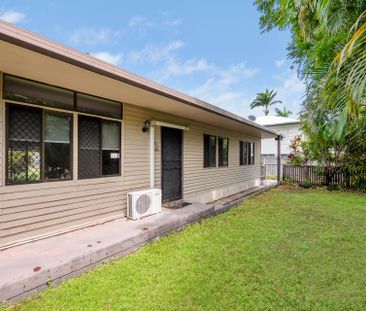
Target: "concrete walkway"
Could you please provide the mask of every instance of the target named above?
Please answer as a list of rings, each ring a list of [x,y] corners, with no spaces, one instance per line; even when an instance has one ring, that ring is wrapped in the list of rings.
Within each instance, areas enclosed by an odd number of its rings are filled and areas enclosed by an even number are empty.
[[[160,213],[137,221],[133,221],[123,218],[100,225],[86,228],[7,249],[0,252],[0,302],[7,303],[13,303],[42,290],[46,289],[49,284],[56,285],[62,281],[79,275],[102,263],[121,257],[162,236],[181,229],[187,225],[225,211],[234,206],[239,204],[249,195],[263,191],[276,186],[277,182],[267,182],[262,185],[237,194],[210,204],[202,204],[194,203],[181,209],[165,209]]]

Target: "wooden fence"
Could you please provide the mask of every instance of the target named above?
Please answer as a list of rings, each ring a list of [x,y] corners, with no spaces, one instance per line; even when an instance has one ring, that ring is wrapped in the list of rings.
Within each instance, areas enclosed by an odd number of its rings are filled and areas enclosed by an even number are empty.
[[[298,183],[309,182],[314,185],[326,185],[327,168],[322,166],[312,165],[297,166],[287,165],[283,165],[283,181],[289,180]],[[361,181],[358,185],[366,183],[366,174],[365,169],[361,168],[353,173],[347,172],[339,171],[335,173],[331,176],[330,185],[336,185],[342,188],[349,188],[355,181],[357,177]],[[329,168],[330,171],[333,168]]]
[[[320,185],[325,183],[324,168],[319,166],[311,165],[300,166],[284,165],[283,168],[283,180],[289,180],[300,183],[307,181],[308,181],[312,184],[316,185]]]

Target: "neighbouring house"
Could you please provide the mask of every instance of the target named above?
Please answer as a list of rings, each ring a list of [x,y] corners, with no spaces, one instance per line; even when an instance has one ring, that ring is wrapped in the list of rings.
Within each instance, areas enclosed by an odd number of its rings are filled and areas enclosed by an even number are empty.
[[[301,135],[300,121],[295,119],[285,117],[277,116],[260,116],[255,119],[255,122],[262,126],[275,131],[279,133],[282,137],[281,142],[281,165],[286,162],[290,153],[290,149],[289,147],[293,138],[297,135]],[[267,175],[277,175],[277,168],[276,170],[277,163],[277,143],[272,139],[263,138],[261,142],[261,160],[263,164],[267,166]]]
[[[194,202],[209,202],[247,189],[259,184],[261,180],[261,139],[273,139],[279,135],[275,130],[252,122],[219,108],[123,70],[117,67],[8,23],[0,21],[0,196],[0,248],[6,247],[126,216],[127,192],[152,188],[161,188],[164,202],[182,199]]]

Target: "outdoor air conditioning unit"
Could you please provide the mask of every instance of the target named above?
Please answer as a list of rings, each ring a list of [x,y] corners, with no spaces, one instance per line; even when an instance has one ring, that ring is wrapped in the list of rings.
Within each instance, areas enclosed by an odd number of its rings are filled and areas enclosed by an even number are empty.
[[[144,190],[132,192],[128,193],[127,208],[127,218],[134,220],[142,218],[151,215],[161,212],[161,189],[150,189],[148,190]]]

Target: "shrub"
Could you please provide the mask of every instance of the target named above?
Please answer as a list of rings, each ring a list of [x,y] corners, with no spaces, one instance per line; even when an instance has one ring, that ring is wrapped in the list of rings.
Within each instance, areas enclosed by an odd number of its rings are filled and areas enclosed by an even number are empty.
[[[330,191],[334,191],[339,190],[339,185],[337,184],[330,184],[327,186],[327,190]]]
[[[312,183],[308,180],[306,180],[304,181],[299,183],[299,186],[303,188],[308,189],[312,187]]]
[[[291,185],[292,185],[296,182],[292,179],[288,178],[284,180],[283,183]]]

